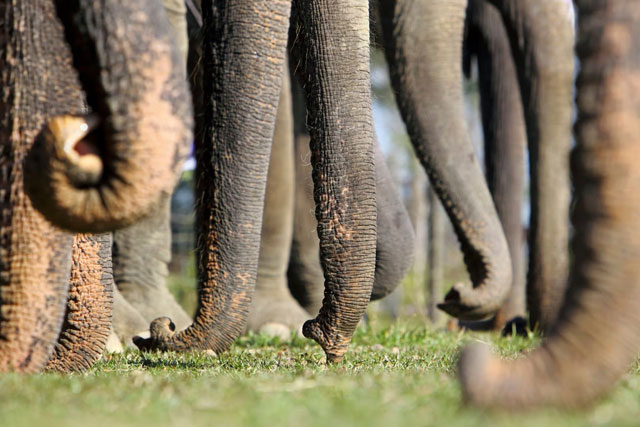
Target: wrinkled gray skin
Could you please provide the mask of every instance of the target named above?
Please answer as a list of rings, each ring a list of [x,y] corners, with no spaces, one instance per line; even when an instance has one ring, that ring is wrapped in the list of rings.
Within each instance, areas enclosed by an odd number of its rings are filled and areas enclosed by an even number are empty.
[[[300,332],[303,323],[319,312],[324,292],[324,279],[320,263],[319,242],[316,230],[309,150],[309,137],[306,130],[297,126],[295,136],[297,141],[304,141],[296,145],[294,178],[293,107],[297,119],[304,122],[305,108],[301,99],[292,107],[288,70],[283,81],[267,179],[256,287],[245,330],[287,337],[293,331]],[[114,331],[126,345],[132,345],[131,337],[147,329],[150,321],[162,315],[170,316],[178,329],[185,329],[192,320],[177,303],[166,288],[167,264],[170,259],[169,203],[167,199],[160,209],[141,223],[114,234],[114,271],[118,290],[114,304]],[[379,299],[389,294],[404,277],[413,257],[413,233],[407,212],[398,194],[378,146],[375,157],[378,201],[378,241],[376,253],[376,273],[371,300]],[[164,0],[178,42],[184,37],[172,5],[177,0]],[[305,224],[308,232],[300,233],[300,224]],[[297,267],[298,275],[290,273],[293,265]],[[294,218],[294,188],[296,193]],[[197,42],[198,34],[192,37]],[[287,266],[290,272],[287,279]]]
[[[440,308],[462,320],[479,320],[494,315],[503,305],[511,290],[512,276],[508,247],[480,170],[473,157],[463,116],[460,68],[466,0],[415,2],[403,0],[379,0],[379,21],[383,30],[385,50],[396,97],[414,147],[447,211],[459,238],[473,286],[472,290],[459,283],[449,292]],[[532,323],[545,330],[553,323],[563,297],[567,267],[567,248],[569,187],[567,169],[570,138],[571,106],[570,98],[573,64],[570,53],[573,41],[569,4],[566,0],[524,1],[492,0],[503,22],[514,62],[521,94],[530,156],[532,214],[530,241],[530,266],[528,274],[529,304]],[[521,297],[516,293],[508,304],[513,306],[498,315],[504,317],[511,311],[521,311]],[[516,236],[511,230],[516,222],[507,218],[506,211],[500,207],[502,220],[508,223],[510,237]],[[500,185],[495,174],[490,185],[497,196]],[[484,114],[486,121],[498,120],[507,107],[492,118]],[[521,270],[516,264],[517,281]],[[509,90],[514,93],[512,79]],[[502,101],[495,102],[502,110]],[[512,240],[511,247],[518,245]]]
[[[265,187],[285,57],[289,15],[298,35],[296,41],[300,49],[299,62],[307,101],[313,169],[314,195],[326,296],[318,316],[304,325],[302,334],[317,341],[323,348],[330,363],[341,360],[370,298],[375,269],[376,224],[375,178],[369,74],[368,9],[359,2],[343,2],[337,9],[328,1],[305,2],[237,0],[230,2],[202,2],[204,35],[203,62],[206,76],[201,94],[204,108],[201,126],[196,128],[196,208],[199,305],[193,324],[183,331],[175,332],[175,324],[167,317],[156,319],[150,325],[150,339],[137,338],[134,342],[142,349],[174,350],[209,349],[218,352],[226,350],[245,326],[256,280]]]
[[[0,4],[0,64],[2,87],[0,118],[3,147],[1,158],[2,226],[0,290],[0,371],[37,372],[53,361],[56,370],[86,369],[99,356],[108,334],[111,317],[111,236],[74,235],[61,229],[85,233],[111,231],[134,223],[158,203],[160,194],[169,193],[181,166],[191,134],[191,107],[183,68],[171,40],[161,5],[150,2],[32,1],[11,1]],[[144,24],[150,21],[158,24],[151,28]]]
[[[309,313],[316,314],[322,305],[323,291],[323,279],[318,248],[319,243],[315,230],[317,223],[313,214],[312,184],[309,145],[309,137],[305,124],[305,116],[304,101],[300,95],[299,85],[294,85],[293,97],[295,142],[295,178],[296,188],[293,239],[288,271],[289,288],[296,299]],[[371,300],[378,300],[390,294],[402,280],[413,262],[415,237],[408,213],[400,197],[377,141],[375,141],[377,216],[377,225],[376,268]]]
[[[277,115],[272,149],[267,179],[256,287],[246,326],[247,331],[261,332],[288,338],[292,330],[301,333],[302,324],[311,317],[294,299],[288,289],[286,273],[289,257],[293,229],[294,205],[294,176],[293,137],[291,99],[288,71],[286,71],[283,80]]]
[[[461,245],[465,263],[469,272],[471,284],[456,283],[437,307],[462,320],[480,320],[493,315],[506,299],[511,285],[511,268],[506,240],[480,166],[473,151],[464,115],[461,61],[466,0],[437,0],[421,2],[404,0],[380,0],[379,5],[379,18],[382,28],[384,48],[393,88],[400,112],[417,155],[422,164],[452,223]]]

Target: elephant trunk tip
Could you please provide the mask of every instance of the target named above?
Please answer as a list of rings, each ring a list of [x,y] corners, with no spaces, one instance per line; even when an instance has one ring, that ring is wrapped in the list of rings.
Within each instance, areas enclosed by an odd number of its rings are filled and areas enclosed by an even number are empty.
[[[169,349],[169,343],[175,334],[176,328],[175,323],[168,317],[160,317],[155,319],[151,322],[149,331],[150,335],[148,338],[140,336],[134,336],[132,339],[133,343],[137,346],[140,351],[165,351]]]
[[[474,321],[483,320],[488,318],[496,313],[507,296],[509,290],[508,286],[498,285],[494,287],[486,284],[473,288],[466,284],[461,282],[453,285],[445,297],[444,301],[437,304],[438,308],[450,315],[464,321]]]
[[[458,365],[458,374],[462,389],[463,401],[468,405],[492,410],[515,411],[526,411],[551,403],[567,406],[553,380],[549,382],[549,372],[553,371],[553,366],[548,364],[543,358],[531,356],[512,361],[504,361],[493,355],[489,345],[482,343],[474,343],[462,350]],[[539,349],[533,352],[540,354]]]
[[[464,260],[471,278],[471,284],[463,283],[456,283],[446,295],[444,302],[438,304],[438,308],[452,316],[464,321],[474,321],[486,319],[496,314],[508,297],[511,288],[513,275],[511,264],[511,258],[506,239],[499,223],[495,227],[495,236],[485,236],[486,243],[478,238],[466,236],[469,230],[466,226],[459,229],[458,234],[464,256]]]
[[[335,364],[341,361],[346,353],[350,339],[342,340],[332,340],[328,338],[328,333],[327,335],[316,318],[305,322],[302,329],[303,335],[307,338],[312,339],[320,345],[324,351],[326,356],[326,360],[328,364]]]
[[[90,134],[98,127],[98,117],[92,114],[86,116],[62,116],[54,117],[47,125],[40,135],[59,157],[68,167],[67,171],[70,181],[78,187],[92,186],[98,184],[102,178],[103,164],[96,141]]]
[[[60,116],[52,118],[37,136],[24,162],[24,187],[34,207],[56,226],[72,232],[97,233],[116,230],[130,225],[148,214],[172,188],[179,174],[186,147],[185,141],[191,132],[176,133],[181,138],[175,138],[172,132],[146,134],[142,131],[153,126],[142,123],[136,133],[107,129],[95,115],[81,116]]]

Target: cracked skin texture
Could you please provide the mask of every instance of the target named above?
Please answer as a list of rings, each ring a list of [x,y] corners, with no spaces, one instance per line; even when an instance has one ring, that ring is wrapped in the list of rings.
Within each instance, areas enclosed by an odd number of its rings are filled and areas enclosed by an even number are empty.
[[[72,235],[55,229],[34,209],[23,188],[24,160],[31,145],[41,127],[53,115],[67,113],[81,114],[83,101],[76,76],[71,67],[71,58],[67,50],[54,51],[37,38],[27,37],[32,28],[37,27],[42,39],[64,46],[61,24],[56,20],[52,2],[45,1],[25,2],[11,1],[0,7],[4,23],[0,37],[0,78],[3,96],[0,105],[0,125],[1,139],[5,141],[0,158],[0,213],[0,371],[36,372],[42,369],[49,359],[62,324],[71,263]]]
[[[640,347],[640,310],[640,266],[637,261],[640,254],[640,243],[637,238],[640,227],[640,170],[637,166],[640,155],[638,140],[640,133],[640,29],[637,24],[640,14],[640,6],[636,2],[577,0],[579,29],[576,49],[581,65],[577,81],[578,117],[575,128],[577,144],[572,155],[572,170],[576,192],[576,207],[571,217],[576,231],[571,245],[575,259],[568,284],[568,292],[557,321],[541,347],[515,361],[502,361],[492,356],[486,346],[475,345],[463,351],[458,369],[466,402],[478,406],[519,410],[545,405],[576,407],[587,405],[607,392],[632,364]]]
[[[47,369],[59,372],[77,372],[89,369],[101,355],[105,347],[111,328],[111,312],[114,288],[111,260],[111,234],[94,235],[78,234],[74,238],[69,293],[65,318],[60,335],[52,356],[47,365]]]
[[[343,8],[332,7],[327,1],[309,2],[294,1],[294,19],[298,45],[293,50],[300,63],[308,113],[308,124],[311,140],[310,145],[316,207],[317,230],[320,241],[320,251],[325,280],[325,291],[323,304],[316,318],[303,324],[303,334],[319,343],[325,351],[328,362],[338,362],[344,356],[353,333],[370,299],[374,276],[376,239],[375,175],[369,79],[369,14],[366,5],[347,2]]]
[[[41,370],[50,358],[64,318],[67,292],[71,269],[71,251],[73,236],[54,227],[34,209],[31,198],[25,194],[25,182],[31,186],[31,196],[52,195],[50,181],[38,186],[30,174],[40,168],[46,173],[50,165],[37,163],[44,156],[31,149],[38,132],[55,117],[85,115],[87,102],[101,119],[97,134],[98,142],[124,137],[117,149],[135,132],[140,130],[137,121],[121,111],[119,116],[109,113],[108,104],[117,105],[133,93],[125,93],[116,101],[122,87],[112,85],[106,90],[96,80],[95,69],[76,67],[81,64],[73,62],[73,54],[79,55],[77,45],[70,51],[53,0],[37,0],[29,2],[15,1],[4,2],[0,7],[3,23],[0,35],[0,81],[2,88],[0,107],[0,137],[8,143],[2,146],[0,162],[0,371],[34,372]],[[167,83],[172,85],[160,94],[176,102],[168,117],[155,117],[160,122],[178,123],[170,117],[177,117],[187,123],[181,137],[188,138],[188,99],[180,88],[184,83],[184,74],[172,73]],[[115,16],[124,11],[127,17],[135,10],[138,18],[151,12],[138,10],[139,4],[129,6],[137,9],[118,9],[120,3],[91,2],[90,13]],[[116,162],[104,161],[103,166],[110,173],[118,175],[122,186],[135,185],[135,180],[127,181],[127,174],[117,169]],[[126,63],[129,69],[111,67],[111,73],[100,73],[100,78],[114,78],[118,72],[135,72],[136,64],[135,60]],[[177,141],[170,162],[164,162],[163,167],[177,168],[181,156]],[[134,79],[127,88],[143,100],[146,93]],[[121,62],[131,52],[124,43],[124,50],[116,54]],[[79,3],[73,1],[65,11],[70,14]],[[110,37],[103,46],[108,50],[110,41],[117,44],[119,39]],[[108,152],[103,144],[89,152]],[[128,18],[110,21],[126,26]],[[98,342],[89,346],[93,353],[102,345]],[[122,129],[123,124],[134,123],[134,129]],[[155,112],[161,116],[170,112],[161,109]],[[173,180],[172,171],[164,171],[165,175]],[[145,38],[150,36],[148,29],[144,28]],[[76,150],[79,155],[85,153],[84,148]],[[101,134],[106,130],[110,132],[109,137]],[[97,61],[91,64],[99,67],[102,63]],[[112,157],[117,155],[117,150],[111,150]],[[116,9],[103,9],[115,5]],[[88,40],[79,36],[76,40]],[[96,219],[90,215],[89,221]]]
[[[317,222],[314,212],[312,169],[310,162],[309,135],[306,126],[306,110],[300,85],[296,83],[293,88],[295,143],[295,188],[293,224],[293,236],[287,274],[289,288],[296,299],[310,314],[317,314],[322,304],[324,293],[324,279],[319,251],[319,240],[316,232]],[[375,162],[377,227],[375,273],[371,296],[371,301],[383,298],[392,292],[402,280],[413,262],[415,237],[408,213],[399,195],[376,138],[374,138],[374,158]]]

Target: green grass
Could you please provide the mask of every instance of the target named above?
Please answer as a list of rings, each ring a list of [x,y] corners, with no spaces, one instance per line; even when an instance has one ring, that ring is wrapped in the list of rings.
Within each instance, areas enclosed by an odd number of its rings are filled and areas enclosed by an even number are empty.
[[[88,373],[63,376],[55,374],[26,375],[8,374],[0,376],[0,426],[38,425],[49,426],[164,425],[184,427],[194,425],[304,425],[331,427],[346,425],[449,425],[525,426],[637,425],[640,418],[640,370],[637,365],[608,397],[590,410],[581,412],[539,411],[525,416],[485,412],[463,406],[455,376],[456,356],[462,345],[475,339],[491,342],[502,356],[511,358],[537,344],[538,340],[517,338],[503,339],[490,334],[449,333],[421,328],[397,326],[378,329],[374,326],[367,330],[359,329],[346,359],[338,366],[324,366],[321,349],[307,340],[296,338],[286,342],[254,335],[241,338],[230,351],[217,357],[195,353],[142,355],[136,352],[107,356]]]

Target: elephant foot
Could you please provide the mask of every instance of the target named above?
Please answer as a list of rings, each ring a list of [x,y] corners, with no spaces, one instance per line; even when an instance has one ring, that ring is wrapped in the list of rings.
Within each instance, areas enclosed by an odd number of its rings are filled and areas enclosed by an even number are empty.
[[[499,308],[502,301],[498,301],[493,294],[486,292],[486,288],[482,287],[471,288],[470,286],[462,283],[455,283],[445,297],[444,302],[437,304],[438,308],[450,315],[464,321],[474,321],[483,320],[494,314]]]
[[[108,338],[105,348],[104,352],[113,354],[114,353],[123,353],[124,349],[119,337],[117,335],[113,329],[112,329]]]
[[[135,332],[148,328],[149,323],[153,320],[165,316],[171,318],[178,330],[186,329],[192,322],[192,319],[177,302],[171,293],[164,287],[153,287],[125,282],[117,284],[120,292],[129,304],[142,316],[145,321],[145,326],[141,328],[136,326]]]
[[[148,331],[150,322],[141,315],[122,295],[116,287],[114,292],[112,326],[112,335],[115,335],[121,347],[133,347],[134,345],[132,338],[140,333],[140,331]]]
[[[517,316],[507,322],[502,330],[501,335],[504,336],[517,336],[528,337],[528,333],[527,320],[521,316]]]
[[[302,336],[302,324],[311,317],[296,301],[288,292],[272,292],[268,289],[263,290],[256,289],[249,315],[246,330],[266,334],[272,336],[277,336],[283,339],[289,339],[292,331]]]

